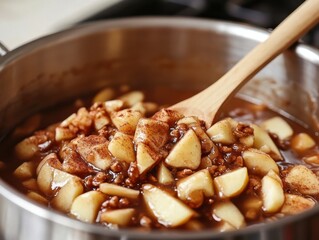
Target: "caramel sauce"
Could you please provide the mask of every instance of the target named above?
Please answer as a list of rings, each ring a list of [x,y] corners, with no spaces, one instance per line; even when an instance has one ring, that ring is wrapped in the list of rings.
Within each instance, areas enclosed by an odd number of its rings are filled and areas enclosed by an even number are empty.
[[[222,119],[226,117],[231,117],[239,122],[243,122],[247,124],[253,123],[258,124],[269,118],[280,115],[263,105],[257,105],[239,98],[235,98],[228,104],[223,109],[218,118]],[[302,153],[298,153],[293,151],[289,148],[290,142],[278,143],[281,153],[284,157],[285,161],[277,163],[282,171],[295,164],[301,164],[305,165],[316,173],[319,169],[319,166],[312,164],[305,163],[302,159],[306,156],[319,153],[318,145],[319,138],[313,134],[311,130],[305,128],[291,119],[281,116],[286,120],[295,132],[302,132],[307,133],[316,140],[318,146]],[[167,229],[161,224],[155,221],[154,217],[149,214],[142,197],[135,201],[130,201],[127,204],[127,199],[110,197],[102,204],[101,212],[111,209],[119,205],[128,206],[137,209],[138,215],[133,218],[129,227]],[[1,169],[0,172],[2,178],[20,191],[27,193],[28,191],[11,173],[22,163],[13,153],[14,145],[26,136],[16,136],[14,132],[1,144],[0,153],[0,160],[5,161],[5,168]],[[46,110],[41,113],[41,123],[37,129],[42,129],[50,125],[65,119],[79,108],[79,106],[85,106],[89,108],[91,104],[91,97],[78,100]],[[97,189],[98,185],[94,185],[94,181],[107,181],[114,182],[123,176],[122,171],[125,170],[129,174],[134,175],[134,165],[123,164],[114,167],[97,177],[99,170],[93,167],[91,172],[85,173],[79,176],[83,179],[86,191]],[[202,228],[210,228],[219,227],[220,221],[210,210],[211,206],[216,202],[221,201],[220,196],[216,195],[215,196],[204,199],[202,204],[198,207],[193,206],[200,217],[196,218],[195,223],[189,228],[189,223],[179,226],[178,229],[193,229],[196,224]],[[147,101],[154,101],[161,105],[167,106],[186,98],[194,94],[191,90],[187,92],[163,88],[156,88],[151,91],[148,89],[144,90]],[[264,221],[271,216],[276,218],[277,216],[269,214],[264,214],[262,210],[250,212],[246,205],[247,199],[256,197],[252,191],[246,193],[232,199],[232,200],[240,209],[245,214],[247,224],[251,224]],[[152,169],[147,175],[142,177],[137,183],[132,183],[132,189],[139,189],[143,183],[150,183],[173,194],[176,190],[174,185],[169,185],[163,186],[159,184],[154,176],[156,176],[156,169]],[[239,156],[240,149],[235,149],[239,146],[233,146],[228,148],[220,144],[216,144],[226,160]],[[41,146],[45,149],[40,155],[30,160],[39,163],[44,156],[51,152],[58,152],[62,149],[54,142],[49,146],[45,145]],[[216,169],[216,177],[230,169],[236,169],[238,166],[228,163],[224,165],[217,162],[214,162],[218,168],[212,170],[211,175]],[[173,168],[172,173],[176,180],[191,175],[195,171],[181,171]],[[181,135],[172,138],[166,146],[169,150],[183,134],[184,129],[179,129]],[[256,175],[250,178],[256,182],[261,181],[261,177]],[[276,142],[276,136],[272,137]],[[151,224],[147,223],[151,218]],[[124,177],[128,179],[125,172]],[[319,200],[315,195],[315,200]]]

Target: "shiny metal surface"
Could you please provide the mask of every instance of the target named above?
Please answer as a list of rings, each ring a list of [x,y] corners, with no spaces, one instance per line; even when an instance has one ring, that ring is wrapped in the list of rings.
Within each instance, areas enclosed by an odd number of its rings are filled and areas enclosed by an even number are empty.
[[[9,52],[9,51],[5,45],[0,42],[0,56],[3,56]]]
[[[74,97],[88,94],[104,86],[126,83],[137,86],[142,85],[160,86],[169,85],[174,88],[189,88],[201,90],[217,79],[247,52],[268,36],[266,31],[243,25],[223,22],[177,18],[139,18],[108,21],[84,25],[43,38],[14,50],[0,59],[0,140],[17,123],[31,113]],[[318,230],[314,227],[319,221],[315,216],[319,210],[318,206],[306,213],[280,220],[276,222],[252,226],[235,232],[217,233],[211,230],[199,232],[186,233],[182,231],[160,232],[139,232],[132,230],[109,230],[101,226],[86,224],[69,218],[27,200],[23,196],[0,179],[0,239],[8,240],[25,239],[45,239],[49,240],[62,239],[96,240],[101,239],[256,239],[318,239]],[[263,102],[287,115],[292,116],[316,131],[319,129],[318,117],[319,89],[319,51],[300,44],[277,58],[256,76],[239,94],[245,98]]]

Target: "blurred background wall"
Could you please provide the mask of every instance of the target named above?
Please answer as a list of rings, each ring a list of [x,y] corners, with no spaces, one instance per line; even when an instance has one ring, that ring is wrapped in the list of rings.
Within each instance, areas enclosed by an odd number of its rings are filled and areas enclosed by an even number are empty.
[[[10,49],[14,48],[33,39],[70,26],[84,22],[124,17],[139,16],[186,16],[198,18],[213,19],[219,19],[247,23],[269,29],[276,27],[287,15],[303,2],[303,0],[0,0],[0,40]],[[319,48],[319,26],[303,37],[303,41]]]

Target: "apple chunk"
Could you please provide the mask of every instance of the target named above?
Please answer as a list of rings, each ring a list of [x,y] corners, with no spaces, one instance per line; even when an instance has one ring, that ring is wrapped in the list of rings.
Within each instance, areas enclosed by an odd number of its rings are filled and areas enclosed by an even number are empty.
[[[39,170],[37,170],[38,172],[37,181],[40,191],[46,195],[51,195],[52,193],[52,189],[51,187],[54,175],[54,172],[56,168],[61,166],[61,164],[58,159],[56,154],[54,153],[50,153],[52,154],[47,155],[40,163],[38,167]]]
[[[46,198],[39,194],[35,192],[31,191],[29,192],[25,195],[28,195],[26,196],[41,204],[47,205],[48,204],[48,200]]]
[[[55,140],[58,142],[60,142],[65,140],[69,140],[75,137],[76,137],[76,132],[73,131],[68,128],[62,127],[61,128],[60,126],[55,128]]]
[[[166,123],[158,120],[152,119],[143,118],[138,121],[138,122],[134,136],[134,140],[135,144],[143,143],[147,145],[154,150],[156,150],[162,147],[167,141],[169,137],[169,125]]]
[[[254,173],[262,175],[266,175],[272,169],[275,173],[279,173],[279,169],[275,161],[267,154],[263,152],[256,149],[250,148],[249,149],[243,152],[242,154],[243,160],[244,158],[244,163],[248,170]]]
[[[214,180],[214,184],[219,193],[220,197],[223,198],[228,198],[236,196],[240,194],[245,188],[246,187],[249,180],[247,168],[245,167],[241,167],[243,168],[240,168],[217,177]]]
[[[217,229],[221,232],[224,232],[236,230],[236,228],[235,228],[227,222],[222,222],[220,226],[219,225]]]
[[[111,119],[116,128],[120,131],[126,134],[130,135],[134,135],[134,133],[136,129],[137,124],[139,120],[139,119],[143,117],[142,113],[138,111],[130,109],[125,109],[117,112],[111,112]]]
[[[301,165],[297,165],[290,169],[290,170],[286,176],[285,181],[291,189],[298,190],[301,194],[310,195],[315,195],[319,194],[319,181],[316,175],[309,169],[305,166]]]
[[[260,126],[264,129],[269,132],[274,133],[282,140],[289,138],[293,135],[293,131],[289,124],[282,118],[280,117],[275,117],[268,119],[261,124]]]
[[[241,143],[246,146],[249,147],[253,147],[254,143],[254,137],[253,135],[249,135],[249,136],[239,138],[240,143]]]
[[[20,142],[16,145],[14,150],[17,157],[21,160],[29,160],[39,152],[39,148],[37,144],[36,138],[33,136],[30,137],[25,139]]]
[[[166,227],[176,227],[181,225],[187,222],[191,217],[195,215],[195,212],[186,205],[166,192],[150,184],[144,184],[142,187],[144,200],[149,210],[155,217],[158,221],[160,223]]]
[[[237,229],[246,226],[244,217],[237,207],[230,201],[223,201],[225,202],[220,202],[215,205],[213,209],[213,214],[222,220],[228,223]]]
[[[39,190],[38,186],[37,181],[35,178],[31,178],[31,179],[26,180],[22,182],[22,185],[28,190],[29,190],[33,191],[38,192]]]
[[[299,133],[299,134],[293,137],[291,141],[291,145],[292,149],[298,152],[301,152],[309,149],[315,146],[316,144],[314,140],[313,140],[311,136],[310,136],[306,133]]]
[[[144,93],[140,91],[132,91],[123,95],[118,98],[119,99],[123,101],[130,107],[131,107],[135,104],[144,100]]]
[[[203,229],[204,229],[204,224],[200,221],[196,219],[192,219],[188,221],[183,227],[188,230],[195,231],[199,231]]]
[[[205,144],[202,144],[202,151],[206,153],[210,152],[211,150],[215,145],[211,139],[204,130],[201,126],[201,122],[200,121],[197,117],[191,116],[187,117],[185,117],[181,119],[177,122],[177,125],[185,124],[195,132],[201,142]]]
[[[106,197],[104,194],[98,191],[91,191],[84,193],[75,198],[75,199],[72,204],[70,211],[70,213],[78,219],[85,222],[94,223],[96,220],[100,206],[105,201]]]
[[[98,112],[94,117],[94,126],[96,130],[99,130],[108,125],[112,122],[111,121],[109,117],[110,116],[107,116],[106,112]]]
[[[298,195],[290,194],[285,194],[285,202],[282,208],[281,209],[281,213],[283,213],[289,215],[293,215],[298,214],[309,209],[310,209],[315,206],[315,201],[310,198],[306,198]]]
[[[67,182],[71,180],[75,180],[80,182],[81,180],[81,178],[58,169],[54,169],[52,181],[51,185],[51,189],[55,190],[54,189],[63,187]]]
[[[51,206],[63,212],[69,212],[71,208],[73,202],[76,197],[83,193],[84,189],[82,184],[79,178],[75,177],[68,180],[66,184],[62,186],[58,192],[53,198],[51,201]]]
[[[251,126],[254,130],[254,147],[260,150],[266,149],[271,151],[265,153],[272,153],[272,157],[276,160],[282,160],[282,156],[281,156],[280,152],[275,144],[266,131],[260,127],[254,124],[251,125]]]
[[[114,136],[112,140],[110,142],[108,146],[108,150],[109,150],[111,154],[119,160],[124,161],[128,163],[135,161],[135,155],[133,141],[131,137],[130,136],[120,132],[117,132]]]
[[[38,185],[40,190],[48,196],[54,195],[56,189],[59,189],[57,194],[53,198],[51,202],[52,206],[64,212],[68,212],[73,201],[75,197],[82,193],[84,189],[80,178],[76,176],[60,170],[50,165],[50,158],[42,167],[39,173],[37,180]],[[52,163],[52,157],[51,160]]]
[[[268,175],[267,175],[263,177],[261,182],[262,186],[261,188],[263,205],[263,210],[268,213],[273,213],[279,211],[279,210],[282,206],[285,200],[284,192],[280,182],[276,179]]]
[[[230,144],[234,143],[236,139],[235,138],[232,131],[232,128],[231,124],[228,119],[225,119],[218,122],[217,122],[208,129],[207,132],[208,136],[212,139],[213,142],[217,142],[225,144]]]
[[[123,227],[123,226],[127,226],[131,221],[135,213],[135,209],[131,208],[127,208],[127,209],[108,210],[100,214],[100,222],[104,222],[109,223],[116,224]]]
[[[245,217],[247,219],[251,220],[255,220],[259,218],[261,213],[262,205],[263,204],[261,198],[252,194],[248,194],[241,197],[240,196],[240,200],[237,205]]]
[[[174,181],[174,179],[171,172],[170,171],[164,164],[165,163],[161,163],[159,166],[157,173],[157,176],[158,182],[164,185],[168,185],[173,183]]]
[[[201,158],[201,145],[199,140],[194,131],[190,129],[186,133],[182,138],[175,146],[169,154],[165,160],[166,164],[170,165],[170,166],[178,168],[182,168],[197,169],[200,164]]]
[[[82,159],[100,169],[105,170],[109,168],[113,162],[112,158],[108,150],[108,145],[109,143],[107,139],[102,136],[96,135],[88,135],[90,136],[83,137],[79,137],[77,138],[72,140],[71,143],[75,148],[77,152],[81,155]]]
[[[101,90],[95,95],[93,99],[93,103],[102,102],[104,102],[110,100],[114,97],[115,93],[113,88],[108,87],[106,88],[105,88]]]
[[[178,197],[182,200],[191,203],[191,205],[195,207],[199,207],[203,202],[203,198],[205,194],[206,197],[210,197],[214,195],[213,181],[208,170],[207,169],[203,169],[187,177],[180,179],[177,183],[177,189]]]
[[[104,102],[104,106],[107,112],[110,113],[112,112],[121,110],[124,106],[125,105],[124,101],[116,99],[115,100],[111,100],[107,101]]]
[[[13,173],[14,176],[20,179],[25,179],[32,178],[35,174],[36,170],[36,166],[35,166],[34,162],[24,162],[18,167],[17,167]]]
[[[304,161],[309,164],[318,165],[319,165],[319,153],[317,153],[317,154],[304,157],[303,156],[303,161]]]
[[[100,191],[108,195],[113,195],[122,197],[126,197],[132,199],[137,199],[139,196],[139,191],[116,185],[117,184],[105,183],[101,183],[100,186]]]
[[[157,162],[158,157],[157,156],[156,152],[155,152],[149,147],[145,144],[141,142],[137,145],[136,159],[137,163],[137,167],[139,171],[140,176],[141,175],[145,173],[151,169]]]

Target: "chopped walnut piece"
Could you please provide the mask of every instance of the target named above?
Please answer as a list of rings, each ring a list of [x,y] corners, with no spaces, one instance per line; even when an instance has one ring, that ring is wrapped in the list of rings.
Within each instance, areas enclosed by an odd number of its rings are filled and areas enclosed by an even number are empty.
[[[123,197],[119,199],[119,208],[125,208],[129,206],[130,204],[130,200],[128,198],[124,197]]]
[[[247,137],[248,136],[253,135],[254,131],[254,129],[248,125],[243,123],[238,123],[238,124],[234,130],[233,133],[237,138]]]
[[[92,185],[96,187],[98,187],[101,183],[105,182],[108,178],[108,174],[107,174],[104,172],[99,172],[93,177],[92,181]]]
[[[140,174],[139,173],[138,167],[136,163],[131,163],[129,168],[128,171],[128,176],[130,180],[130,183],[133,184],[137,182]]]
[[[90,130],[92,123],[92,118],[86,108],[80,108],[77,113],[76,118],[72,121],[72,125],[76,126],[81,132],[88,133],[89,129]]]
[[[114,173],[118,173],[122,171],[123,169],[123,165],[118,161],[119,162],[114,162],[111,166],[110,168]]]
[[[254,175],[250,175],[250,178],[249,179],[247,192],[252,193],[256,192],[255,193],[259,194],[261,187],[261,179],[258,177]]]

